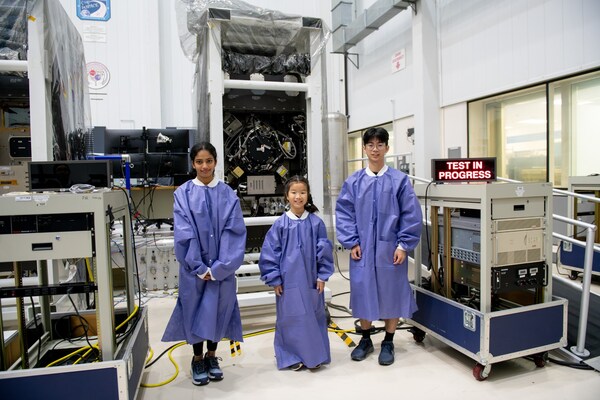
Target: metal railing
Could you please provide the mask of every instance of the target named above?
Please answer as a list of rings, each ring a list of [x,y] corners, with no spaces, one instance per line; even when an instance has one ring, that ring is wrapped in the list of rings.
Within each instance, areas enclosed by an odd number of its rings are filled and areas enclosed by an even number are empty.
[[[578,325],[577,343],[576,346],[571,346],[570,351],[577,356],[582,357],[587,357],[591,354],[585,347],[585,342],[589,312],[589,304],[593,263],[593,255],[595,251],[600,253],[600,246],[595,245],[595,231],[598,229],[596,225],[555,214],[553,214],[553,219],[559,221],[586,229],[586,240],[585,242],[554,232],[552,234],[554,238],[585,247],[582,283],[582,291],[580,303],[580,311]],[[600,203],[600,198],[584,195],[574,192],[558,189],[553,189],[553,193],[586,200],[591,202]],[[505,178],[498,178],[498,180],[516,183],[521,183],[523,182]]]

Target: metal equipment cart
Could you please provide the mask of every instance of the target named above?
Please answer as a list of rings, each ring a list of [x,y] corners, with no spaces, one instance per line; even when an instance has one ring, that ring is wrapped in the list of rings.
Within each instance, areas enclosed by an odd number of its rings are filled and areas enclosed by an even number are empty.
[[[16,298],[18,321],[17,332],[5,340],[0,334],[0,392],[3,398],[18,398],[26,394],[28,398],[64,399],[66,390],[72,393],[79,393],[87,399],[134,399],[138,390],[148,349],[148,334],[146,310],[135,305],[133,257],[130,212],[126,193],[118,190],[96,193],[32,193],[0,196],[0,262],[13,262],[15,281],[14,287],[0,289],[0,298]],[[123,229],[123,245],[125,281],[124,309],[115,309],[111,255],[111,229],[119,221]],[[54,260],[88,259],[92,276],[83,282],[65,283],[51,282],[49,275]],[[67,313],[51,312],[52,297],[68,296],[89,293],[93,298],[92,307]],[[64,338],[83,325],[94,331],[97,335],[97,345],[91,345],[89,339],[79,348]],[[37,265],[38,285],[22,285],[21,262],[34,261]],[[26,323],[24,299],[39,295],[41,322],[37,322],[36,309],[32,310],[34,323]],[[49,366],[66,353],[78,353],[80,358],[59,366]],[[96,347],[98,362],[83,362],[83,350],[93,351],[92,347]],[[77,326],[67,325],[67,330],[61,330],[58,323],[73,318]],[[4,330],[0,317],[0,331]]]
[[[419,309],[412,317],[414,339],[420,343],[427,333],[475,360],[473,375],[478,380],[487,379],[493,363],[525,356],[532,356],[538,368],[544,365],[547,351],[567,345],[567,301],[552,296],[551,264],[552,260],[552,186],[548,183],[506,183],[438,184],[416,184],[415,190],[422,204],[430,210],[431,227],[426,230],[426,239],[429,245],[431,278],[421,280],[421,263],[415,263],[416,277],[413,287]]]

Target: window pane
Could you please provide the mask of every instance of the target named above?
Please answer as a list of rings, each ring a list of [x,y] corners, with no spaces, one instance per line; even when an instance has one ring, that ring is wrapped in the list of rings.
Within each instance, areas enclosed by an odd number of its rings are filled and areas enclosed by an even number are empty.
[[[585,176],[594,173],[600,173],[600,160],[598,153],[600,146],[600,78],[594,79],[574,84],[572,90],[572,98],[573,132],[572,137],[573,153],[577,156],[572,158],[572,175],[577,176]]]
[[[357,160],[363,158],[362,143],[362,131],[358,131],[349,135],[348,156],[349,154],[348,160]],[[366,164],[366,162],[356,161],[350,161],[348,164],[348,174],[350,175],[355,172],[363,168]]]
[[[497,157],[497,176],[523,181],[543,182],[547,180],[546,165],[547,150],[546,129],[546,100],[545,91],[543,85],[533,88],[470,103],[469,108],[469,157]]]
[[[583,176],[600,172],[600,159],[597,155],[597,150],[600,146],[600,136],[598,132],[600,125],[600,71],[555,82],[549,85],[549,92],[551,107],[550,130],[553,134],[552,154],[550,158],[554,185],[567,189],[569,176]]]

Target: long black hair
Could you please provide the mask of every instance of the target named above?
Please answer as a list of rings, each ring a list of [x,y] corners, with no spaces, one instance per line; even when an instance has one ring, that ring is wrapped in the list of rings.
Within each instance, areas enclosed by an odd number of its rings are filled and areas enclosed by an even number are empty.
[[[312,213],[319,211],[317,207],[314,205],[312,197],[310,190],[310,186],[307,178],[303,176],[299,175],[295,175],[288,179],[285,185],[284,194],[285,202],[288,202],[287,198],[291,185],[297,183],[301,183],[305,184],[307,188],[308,196],[307,202],[304,206],[304,209],[309,212]]]

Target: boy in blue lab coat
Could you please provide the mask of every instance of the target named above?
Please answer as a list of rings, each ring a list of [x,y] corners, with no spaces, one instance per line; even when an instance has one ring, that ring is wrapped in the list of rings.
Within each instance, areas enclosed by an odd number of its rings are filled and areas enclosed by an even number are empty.
[[[384,158],[389,149],[389,134],[384,128],[370,128],[363,134],[363,147],[368,159],[367,167],[354,173],[345,181],[336,204],[336,231],[339,242],[350,251],[350,306],[353,316],[360,319],[362,338],[356,348],[352,351],[351,358],[356,361],[363,361],[374,349],[370,334],[371,321],[383,319],[385,323],[385,337],[381,345],[379,360],[380,365],[391,365],[394,361],[393,337],[400,317],[410,318],[417,308],[409,283],[407,271],[408,264],[407,253],[416,247],[419,241],[422,227],[422,214],[420,206],[407,175],[386,165]]]

